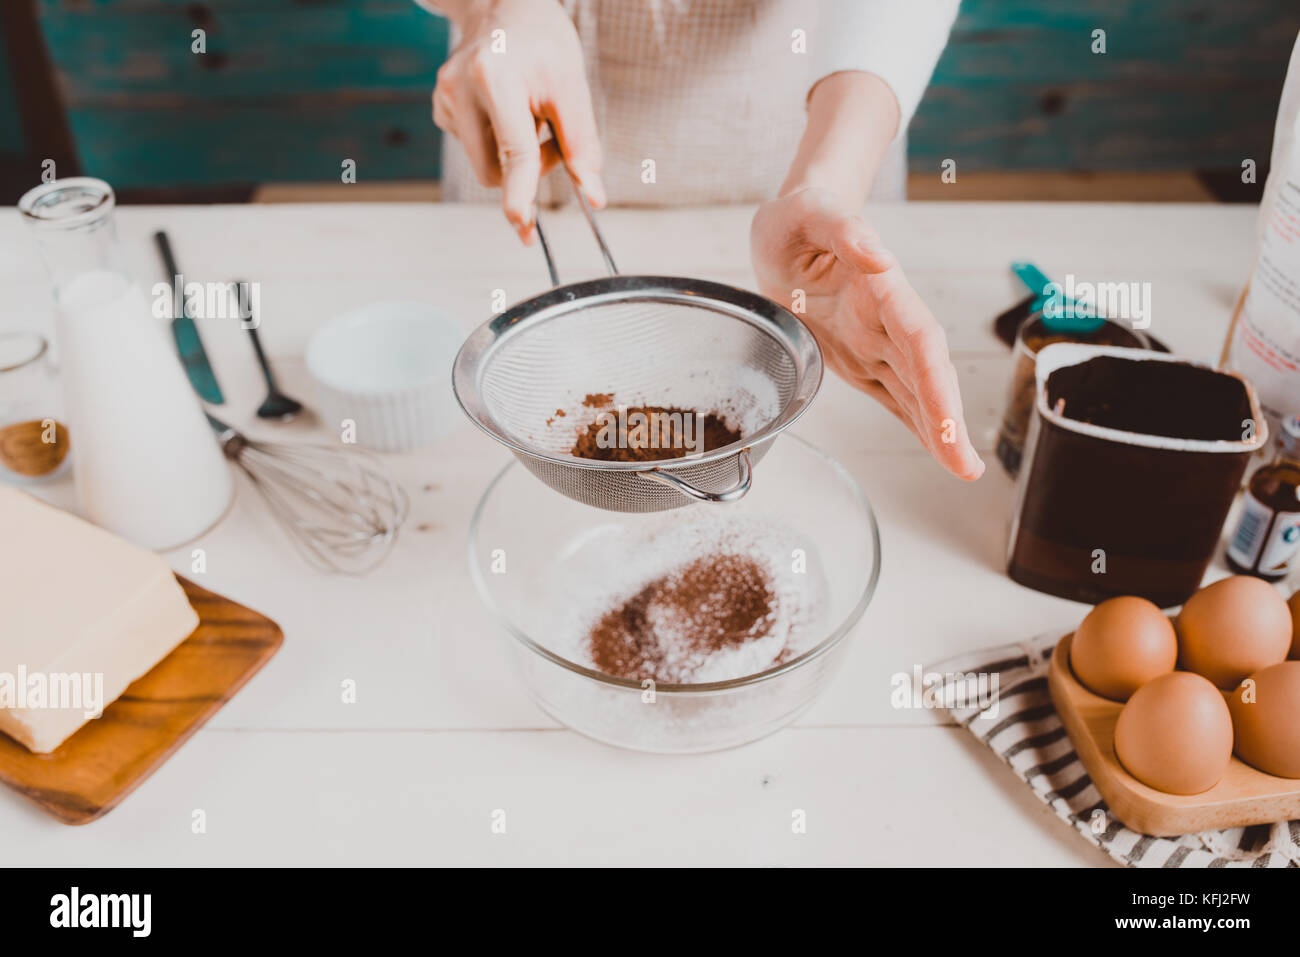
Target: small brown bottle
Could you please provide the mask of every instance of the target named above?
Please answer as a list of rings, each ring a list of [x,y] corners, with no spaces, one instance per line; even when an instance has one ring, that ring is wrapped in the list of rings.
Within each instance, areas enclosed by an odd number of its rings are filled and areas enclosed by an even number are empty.
[[[1283,421],[1279,452],[1273,462],[1255,472],[1244,495],[1242,513],[1236,530],[1229,542],[1226,553],[1227,564],[1236,572],[1253,575],[1273,583],[1287,576],[1300,546],[1300,416],[1292,416]]]

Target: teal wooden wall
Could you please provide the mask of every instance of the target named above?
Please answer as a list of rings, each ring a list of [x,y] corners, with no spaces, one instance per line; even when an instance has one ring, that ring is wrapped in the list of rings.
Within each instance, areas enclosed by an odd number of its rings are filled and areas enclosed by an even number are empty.
[[[435,71],[447,53],[447,23],[419,9],[409,0],[133,0],[40,0],[41,23],[60,78],[69,120],[86,172],[102,176],[121,188],[162,187],[279,181],[338,181],[343,158],[356,159],[359,180],[435,177],[438,173],[438,134],[431,121],[431,93]],[[190,51],[194,29],[206,30],[207,53],[198,56]]]
[[[337,180],[342,158],[357,159],[359,179],[431,178],[438,174],[437,132],[430,121],[430,89],[447,45],[446,24],[402,0],[40,0],[39,13],[85,170],[125,188],[204,186],[253,182]],[[1300,23],[1300,4],[1293,0],[965,0],[957,27],[911,130],[912,168],[935,168],[943,158],[956,157],[963,169],[1235,169],[1244,156],[1266,159],[1284,66]],[[207,30],[207,55],[191,54],[191,30]],[[1090,52],[1092,29],[1107,30],[1107,54]]]
[[[15,90],[12,85],[2,84],[0,88],[0,162],[7,160],[16,162],[26,154],[25,134],[21,120]],[[0,78],[12,75],[6,47],[3,42],[4,36],[0,32]]]
[[[911,166],[933,168],[942,158],[955,157],[969,169],[1238,169],[1243,158],[1252,157],[1266,167],[1283,77],[1300,25],[1300,3],[1295,0],[964,0],[959,20],[911,129]],[[1107,54],[1091,53],[1092,30],[1106,30]]]

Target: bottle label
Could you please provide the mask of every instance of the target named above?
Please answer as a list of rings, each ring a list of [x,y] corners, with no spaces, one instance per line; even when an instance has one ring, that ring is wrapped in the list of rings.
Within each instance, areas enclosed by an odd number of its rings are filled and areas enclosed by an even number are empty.
[[[1248,491],[1243,498],[1243,510],[1237,529],[1228,546],[1228,554],[1243,568],[1255,568],[1262,573],[1273,574],[1285,573],[1300,546],[1300,512],[1275,512],[1260,502]]]

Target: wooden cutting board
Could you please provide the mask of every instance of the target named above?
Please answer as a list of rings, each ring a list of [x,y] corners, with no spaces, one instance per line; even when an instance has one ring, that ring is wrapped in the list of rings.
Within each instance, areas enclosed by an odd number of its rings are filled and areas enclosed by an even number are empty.
[[[57,749],[46,755],[35,754],[0,732],[0,780],[67,824],[85,824],[104,815],[147,778],[273,656],[284,640],[280,628],[268,618],[177,576],[201,622],[193,633],[148,673],[130,685],[99,719],[89,721]]]
[[[1049,665],[1048,682],[1052,699],[1080,759],[1112,813],[1130,829],[1154,836],[1169,836],[1300,818],[1300,779],[1278,778],[1255,769],[1234,756],[1220,781],[1213,788],[1196,795],[1172,795],[1154,789],[1133,778],[1118,761],[1114,745],[1114,729],[1123,705],[1092,693],[1073,676],[1069,663],[1070,634],[1057,643]]]

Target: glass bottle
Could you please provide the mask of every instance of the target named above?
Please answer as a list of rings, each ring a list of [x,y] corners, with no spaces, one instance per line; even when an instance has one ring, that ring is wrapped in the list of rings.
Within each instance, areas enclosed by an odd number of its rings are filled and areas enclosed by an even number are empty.
[[[230,472],[176,354],[142,290],[126,267],[114,220],[115,197],[110,185],[98,179],[80,177],[53,181],[30,190],[19,200],[19,209],[32,231],[50,276],[57,308],[55,328],[74,474],[81,511],[88,520],[150,549],[163,550],[188,542],[213,525],[226,511],[233,493]]]
[[[1253,575],[1268,581],[1278,581],[1287,576],[1300,545],[1300,417],[1292,416],[1282,422],[1279,450],[1272,463],[1255,471],[1244,494],[1241,515],[1237,528],[1229,541],[1226,554],[1227,563],[1236,573]]]

